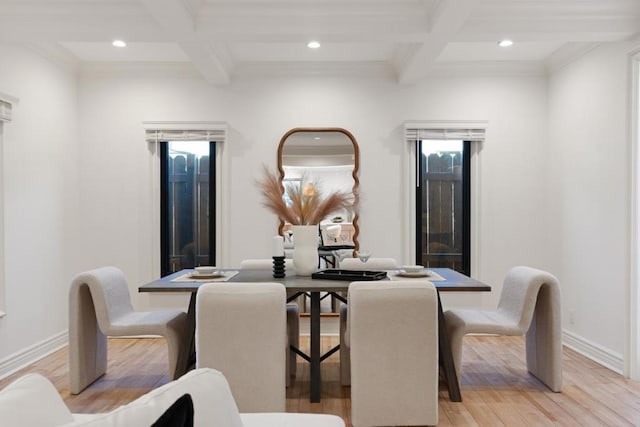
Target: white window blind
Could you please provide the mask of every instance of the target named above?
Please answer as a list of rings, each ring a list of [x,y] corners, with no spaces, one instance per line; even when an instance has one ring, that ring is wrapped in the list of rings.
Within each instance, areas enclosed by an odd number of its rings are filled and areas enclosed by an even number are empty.
[[[4,121],[8,122],[11,121],[12,109],[12,104],[7,101],[0,99],[0,121]]]
[[[454,140],[477,141],[483,141],[485,132],[484,129],[406,129],[405,136],[407,140]]]
[[[145,140],[150,143],[162,141],[206,141],[225,142],[227,125],[215,122],[146,122],[142,124],[145,129]]]
[[[449,123],[445,122],[415,122],[411,123],[405,123],[405,141],[430,140],[460,140],[480,142],[485,141],[486,122],[453,122]]]

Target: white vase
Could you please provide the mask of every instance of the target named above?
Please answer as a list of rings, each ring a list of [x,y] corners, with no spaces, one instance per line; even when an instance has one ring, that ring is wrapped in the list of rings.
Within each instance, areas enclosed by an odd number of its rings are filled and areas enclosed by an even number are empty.
[[[293,256],[293,260],[297,275],[302,276],[309,276],[318,269],[318,225],[297,225],[291,227],[293,234],[294,249]]]

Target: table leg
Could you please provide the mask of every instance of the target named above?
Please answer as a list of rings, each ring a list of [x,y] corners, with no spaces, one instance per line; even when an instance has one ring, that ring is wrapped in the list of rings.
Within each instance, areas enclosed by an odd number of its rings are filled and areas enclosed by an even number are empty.
[[[321,358],[320,353],[320,292],[310,292],[311,297],[310,318],[310,402],[315,403],[320,402],[320,384],[321,380],[320,369]]]
[[[439,291],[438,293],[438,327],[439,349],[440,363],[443,368],[449,394],[450,400],[454,402],[462,402],[459,384],[455,368],[447,329],[444,316]]]
[[[197,293],[192,291],[187,314],[186,326],[178,356],[175,377],[172,379],[176,379],[188,372],[191,362],[191,358],[195,345],[195,319],[196,297]]]

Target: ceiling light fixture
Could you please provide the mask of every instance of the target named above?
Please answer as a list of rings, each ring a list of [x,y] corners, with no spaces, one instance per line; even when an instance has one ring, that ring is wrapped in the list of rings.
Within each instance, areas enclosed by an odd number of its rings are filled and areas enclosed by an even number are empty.
[[[317,41],[313,40],[309,42],[308,41],[307,47],[312,49],[316,49],[320,47],[320,43]]]
[[[126,43],[122,40],[114,40],[112,43],[113,46],[118,47],[126,47]]]
[[[505,39],[498,42],[498,46],[503,47],[509,47],[513,45],[513,41],[508,39]]]

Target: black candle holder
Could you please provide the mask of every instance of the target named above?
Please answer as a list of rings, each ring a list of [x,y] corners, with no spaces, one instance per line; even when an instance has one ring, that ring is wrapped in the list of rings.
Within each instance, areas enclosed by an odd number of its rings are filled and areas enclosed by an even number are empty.
[[[285,257],[283,256],[273,256],[273,277],[276,278],[284,278],[285,276]]]

